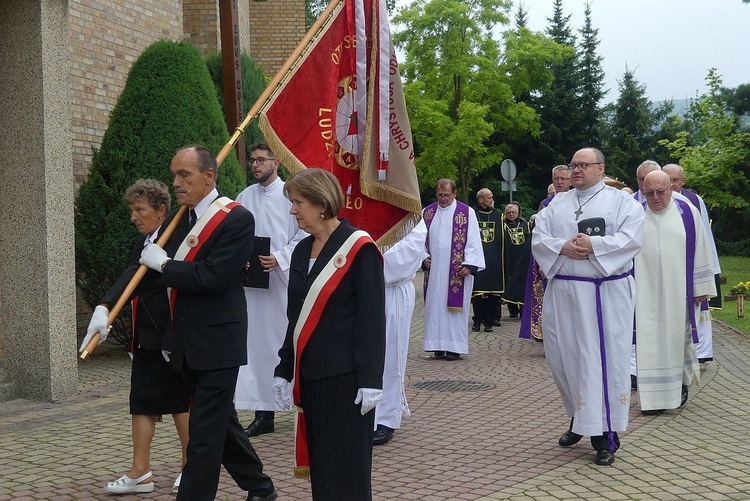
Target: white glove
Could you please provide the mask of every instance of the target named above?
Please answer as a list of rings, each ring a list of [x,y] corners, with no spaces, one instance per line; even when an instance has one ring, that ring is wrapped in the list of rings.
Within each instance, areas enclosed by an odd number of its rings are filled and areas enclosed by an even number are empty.
[[[79,352],[83,352],[86,347],[96,332],[100,333],[100,340],[98,344],[100,344],[105,341],[111,326],[108,325],[108,319],[109,311],[104,305],[97,305],[95,308],[90,320],[85,337],[84,338],[80,347]]]
[[[354,403],[357,404],[361,403],[361,414],[364,415],[373,409],[381,399],[383,394],[382,389],[363,388],[359,388]]]
[[[292,409],[292,392],[291,383],[282,377],[276,376],[274,378],[273,387],[275,403],[278,405],[281,410],[288,410]]]
[[[162,272],[162,265],[166,260],[170,259],[165,250],[155,244],[150,244],[143,249],[139,262],[140,263],[158,272]]]
[[[161,350],[161,353],[166,362],[169,363],[170,361],[170,356],[172,352],[167,351],[165,350]]]

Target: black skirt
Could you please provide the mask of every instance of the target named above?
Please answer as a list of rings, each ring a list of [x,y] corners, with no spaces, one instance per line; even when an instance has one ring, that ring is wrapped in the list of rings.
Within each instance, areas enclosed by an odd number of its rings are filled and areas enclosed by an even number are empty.
[[[352,372],[343,375],[313,381],[301,380],[301,400],[307,433],[312,495],[314,501],[368,501],[372,500],[371,477],[374,418],[374,410],[369,412],[363,417],[360,413],[360,404],[354,404],[357,392],[356,374]]]
[[[144,350],[137,347],[133,354],[133,359],[131,376],[130,413],[134,415],[157,415],[183,413],[189,411],[189,397],[187,384],[180,373],[172,370],[169,364],[164,358],[160,350]]]

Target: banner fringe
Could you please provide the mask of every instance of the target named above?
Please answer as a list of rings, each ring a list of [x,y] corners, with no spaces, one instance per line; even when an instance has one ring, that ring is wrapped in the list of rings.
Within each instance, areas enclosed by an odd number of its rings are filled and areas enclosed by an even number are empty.
[[[295,467],[294,470],[294,476],[295,478],[306,479],[310,479],[310,471],[309,467],[305,466],[301,467]]]

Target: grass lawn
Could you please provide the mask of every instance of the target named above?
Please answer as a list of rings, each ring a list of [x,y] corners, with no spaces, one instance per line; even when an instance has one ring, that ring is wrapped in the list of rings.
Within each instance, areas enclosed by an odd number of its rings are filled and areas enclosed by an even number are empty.
[[[726,256],[720,258],[720,262],[722,271],[721,276],[726,278],[726,283],[722,285],[722,295],[728,294],[730,288],[740,282],[745,282],[750,280],[750,257],[742,257]],[[741,319],[737,318],[736,301],[722,301],[722,310],[713,310],[712,312],[714,319],[721,321],[750,336],[750,296],[745,296],[745,317]]]

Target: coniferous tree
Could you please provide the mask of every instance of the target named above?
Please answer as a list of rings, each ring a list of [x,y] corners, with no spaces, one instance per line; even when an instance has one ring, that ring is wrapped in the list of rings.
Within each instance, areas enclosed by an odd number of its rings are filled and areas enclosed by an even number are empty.
[[[564,15],[562,0],[555,0],[553,14],[546,32],[556,43],[573,49],[561,62],[552,64],[553,82],[547,91],[535,99],[535,106],[539,113],[542,125],[541,136],[534,162],[546,169],[564,162],[571,157],[576,150],[585,145],[583,130],[585,126],[581,119],[580,104],[579,60],[575,48],[575,38],[570,26],[570,15]]]
[[[525,8],[523,2],[519,2],[514,18],[515,22],[516,30],[520,30],[522,28],[528,28],[528,9]]]
[[[104,135],[100,149],[95,151],[89,175],[79,191],[75,204],[76,281],[86,302],[93,308],[125,268],[138,232],[129,220],[129,210],[123,199],[125,190],[139,178],[155,178],[171,186],[170,161],[178,148],[199,142],[217,154],[229,138],[213,84],[204,61],[197,49],[188,43],[161,41],[151,45],[140,55],[131,68],[124,88],[111,114],[108,128]],[[219,192],[233,198],[245,185],[245,180],[235,156],[231,154],[221,166],[218,181]],[[129,313],[124,311],[116,320],[110,338],[129,346]]]
[[[631,70],[626,69],[623,79],[618,81],[619,90],[620,94],[616,102],[608,107],[610,118],[607,137],[604,146],[608,175],[624,181],[629,184],[634,177],[636,168],[645,159],[649,158],[649,154],[653,149],[656,128],[658,124],[658,115],[653,109],[652,104],[646,95],[646,86],[638,82]]]
[[[581,117],[584,127],[582,131],[584,144],[600,148],[601,111],[600,104],[606,92],[604,88],[604,73],[601,63],[603,59],[596,51],[600,42],[598,38],[598,29],[593,28],[590,2],[586,2],[585,6],[583,27],[579,32],[581,37],[580,42],[580,66],[579,70],[580,80],[580,105]]]

